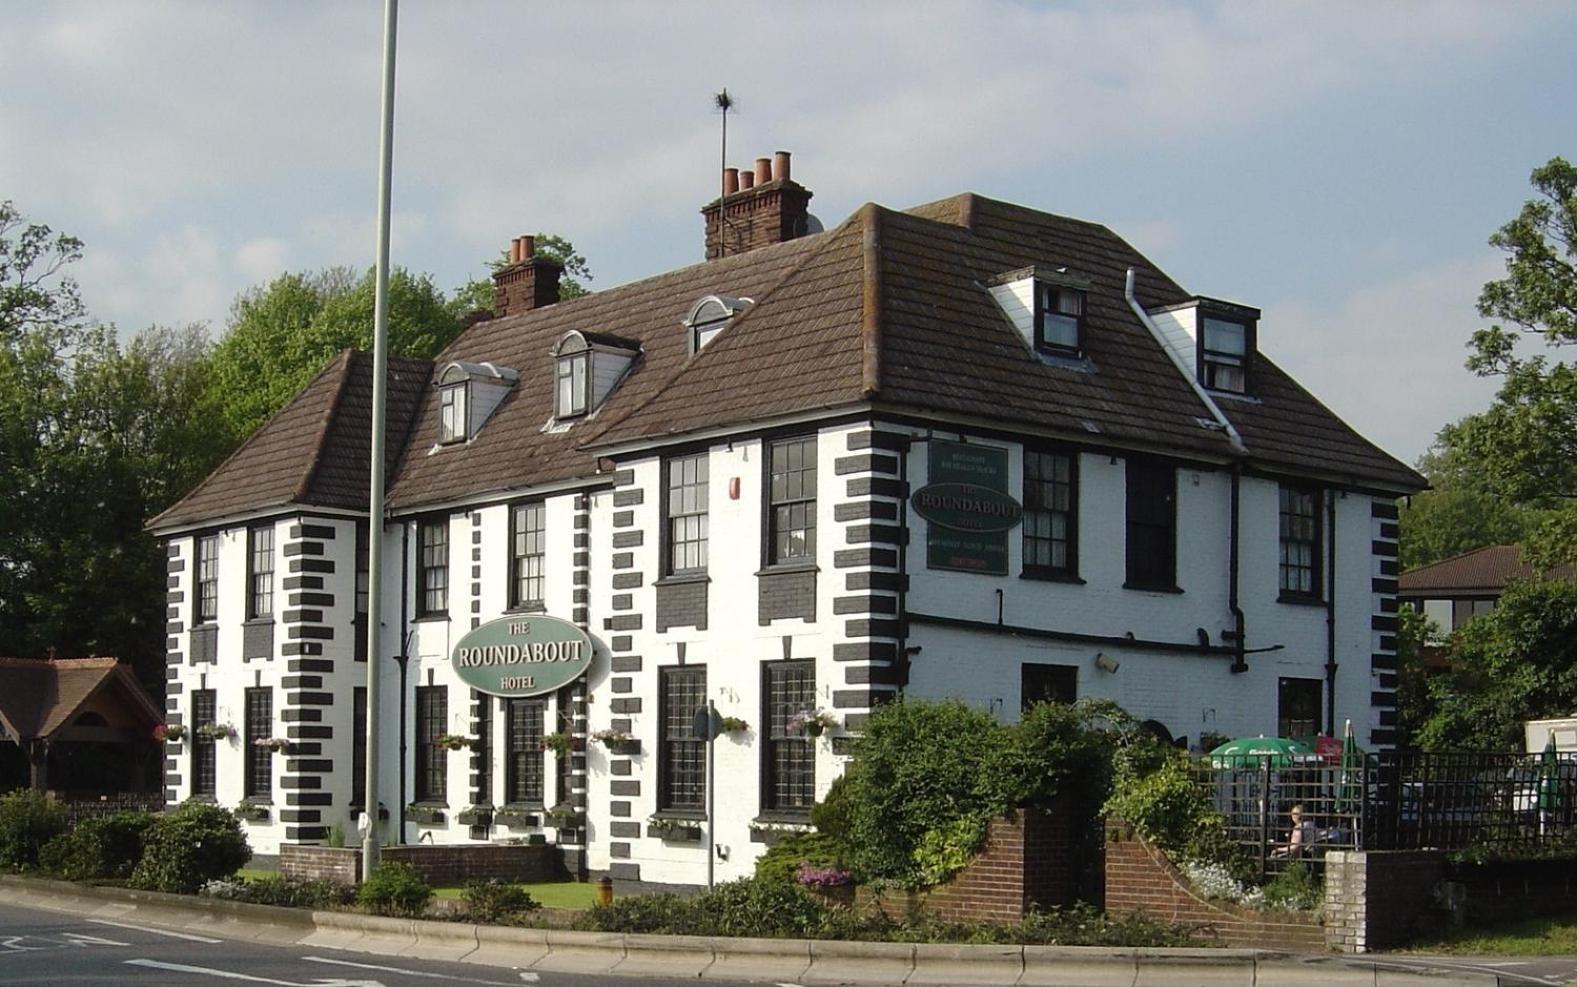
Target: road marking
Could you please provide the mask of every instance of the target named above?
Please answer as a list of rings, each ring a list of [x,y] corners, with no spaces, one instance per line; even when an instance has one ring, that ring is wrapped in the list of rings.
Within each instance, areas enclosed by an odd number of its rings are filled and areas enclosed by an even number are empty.
[[[210,944],[218,944],[224,940],[180,932],[103,920],[86,920],[91,923],[157,935]]]
[[[303,961],[400,974],[415,977],[448,980],[492,987],[513,987],[513,982],[497,982],[478,980],[468,977],[463,977],[446,974],[419,971],[313,956],[303,957]],[[541,979],[537,974],[528,972],[520,972],[520,982],[536,983]]]
[[[20,944],[29,936],[13,936],[0,939],[0,948],[10,952],[40,951],[49,948],[44,946],[28,946]]]
[[[62,934],[68,939],[72,941],[72,945],[84,946],[95,945],[102,945],[118,947],[127,947],[132,944],[79,933],[67,932]]]
[[[125,960],[125,964],[175,972],[196,974],[219,978],[275,985],[279,987],[385,987],[381,982],[373,980],[320,979],[307,982],[289,981],[256,976],[218,969],[170,963],[148,959]]]

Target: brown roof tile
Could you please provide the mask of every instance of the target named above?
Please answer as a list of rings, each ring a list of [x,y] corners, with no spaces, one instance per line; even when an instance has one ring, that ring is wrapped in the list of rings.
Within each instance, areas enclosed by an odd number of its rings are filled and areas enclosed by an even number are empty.
[[[172,529],[228,516],[293,505],[365,509],[368,497],[367,469],[370,455],[372,356],[345,350],[333,359],[316,377],[186,496],[148,523],[152,529]],[[432,372],[429,361],[390,357],[387,396],[386,461],[390,475],[410,427],[411,419]]]
[[[389,506],[405,510],[595,475],[600,449],[827,408],[864,406],[963,416],[1096,442],[1225,460],[1234,455],[1223,433],[1207,426],[1211,413],[1124,299],[1125,274],[1136,270],[1136,296],[1149,308],[1186,301],[1190,295],[1106,227],[967,194],[896,213],[869,204],[832,230],[469,327],[430,365],[413,362],[400,386],[400,426],[391,387],[391,463],[407,422],[410,428],[392,473]],[[355,357],[343,355],[194,492],[156,521],[163,528],[258,507],[298,502],[301,488],[314,503],[357,508],[364,505],[366,389],[342,388]],[[1245,439],[1249,460],[1275,467],[1400,490],[1421,489],[1422,478],[1360,437],[1268,360],[1256,361],[1254,400],[1218,402]],[[991,297],[987,285],[1004,273],[1029,266],[1064,267],[1088,281],[1085,368],[1057,365],[1033,355]],[[604,404],[568,428],[553,429],[553,347],[569,329],[640,345],[640,356]],[[520,373],[516,384],[471,442],[438,446],[437,391],[426,384],[432,370],[454,360],[491,363]],[[683,321],[696,301],[710,293],[752,298],[756,302],[699,354],[690,355]]]
[[[79,709],[104,687],[118,687],[124,690],[128,701],[152,724],[161,721],[164,715],[142,689],[128,668],[112,657],[43,660],[0,657],[0,715],[9,733],[22,740],[47,737],[72,720]]]
[[[1515,545],[1500,545],[1481,548],[1404,572],[1399,579],[1399,588],[1402,595],[1422,595],[1428,592],[1500,592],[1512,579],[1531,579],[1538,575],[1532,565],[1521,560],[1521,549]],[[1577,565],[1563,565],[1554,567],[1543,574],[1546,579],[1577,580]]]

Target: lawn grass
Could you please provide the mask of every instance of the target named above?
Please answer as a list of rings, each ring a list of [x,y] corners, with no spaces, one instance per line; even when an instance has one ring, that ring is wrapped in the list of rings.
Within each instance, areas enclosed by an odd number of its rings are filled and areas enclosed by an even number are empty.
[[[252,880],[256,880],[266,878],[275,878],[279,876],[277,871],[270,869],[266,869],[246,867],[239,869],[236,873],[236,877]]]
[[[552,882],[547,883],[523,884],[524,889],[538,902],[545,907],[571,909],[588,909],[595,901],[597,886],[591,883],[569,882]],[[463,889],[459,887],[441,887],[435,889],[435,896],[440,899],[458,900],[462,897]]]
[[[1511,955],[1532,956],[1577,954],[1577,912],[1559,915],[1519,919],[1484,927],[1445,928],[1433,938],[1416,940],[1400,952],[1461,955]]]

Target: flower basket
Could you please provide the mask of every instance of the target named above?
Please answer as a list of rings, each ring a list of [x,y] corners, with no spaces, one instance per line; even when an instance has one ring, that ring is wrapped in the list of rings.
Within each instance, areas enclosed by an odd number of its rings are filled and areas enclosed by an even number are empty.
[[[472,747],[473,742],[471,738],[461,735],[443,734],[436,738],[434,743],[438,746],[450,751],[457,751]]]
[[[464,825],[485,827],[491,825],[495,817],[495,813],[493,807],[489,805],[470,805],[460,811],[457,815],[457,820]]]
[[[640,753],[640,744],[639,740],[624,733],[611,730],[604,730],[593,733],[591,738],[601,743],[612,753],[627,755],[634,755]]]
[[[493,824],[501,826],[506,826],[513,829],[539,827],[541,820],[539,815],[536,811],[518,807],[506,807],[494,809],[492,816]]]
[[[543,737],[542,742],[544,750],[551,750],[561,757],[565,757],[574,751],[584,750],[584,739],[561,732],[557,732]]]
[[[174,724],[160,724],[154,727],[153,736],[156,741],[175,743],[179,743],[185,739],[188,731],[184,725]]]
[[[427,825],[442,825],[445,821],[446,817],[442,808],[438,806],[417,804],[414,803],[406,807],[406,821]]]
[[[248,800],[244,800],[236,806],[234,813],[237,818],[250,822],[264,822],[269,820],[271,816],[271,809],[269,805]]]
[[[270,750],[274,753],[288,753],[292,742],[285,738],[272,737],[274,738],[257,738],[251,742],[254,747],[266,748]]]
[[[720,723],[721,732],[735,735],[748,733],[750,728],[749,723],[742,718],[731,716],[722,716]]]
[[[226,723],[207,723],[195,728],[195,732],[198,737],[212,740],[231,739],[237,735],[234,727]]]
[[[791,715],[784,726],[785,732],[791,735],[800,735],[814,738],[820,736],[828,729],[836,726],[837,722],[833,715],[821,709],[802,710]]]

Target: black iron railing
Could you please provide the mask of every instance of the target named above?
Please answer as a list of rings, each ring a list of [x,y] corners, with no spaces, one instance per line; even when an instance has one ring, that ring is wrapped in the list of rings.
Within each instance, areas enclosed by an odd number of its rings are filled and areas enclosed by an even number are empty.
[[[1548,758],[1535,754],[1391,752],[1349,757],[1346,762],[1266,756],[1201,759],[1195,763],[1195,781],[1225,819],[1229,835],[1251,853],[1264,877],[1278,873],[1291,861],[1302,860],[1321,868],[1325,853],[1333,849],[1399,850],[1428,848],[1452,851],[1478,849],[1509,852],[1577,838],[1577,751]]]

